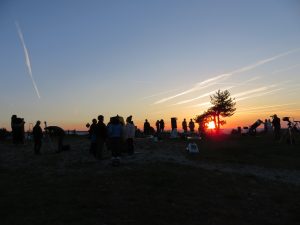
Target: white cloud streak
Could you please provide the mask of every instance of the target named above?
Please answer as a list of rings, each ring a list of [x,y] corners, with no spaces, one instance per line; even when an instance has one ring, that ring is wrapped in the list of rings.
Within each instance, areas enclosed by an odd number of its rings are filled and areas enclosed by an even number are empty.
[[[203,98],[211,95],[215,93],[217,90],[216,90],[209,92],[201,95],[197,97],[190,99],[178,102],[175,104],[173,105],[179,105],[187,103]],[[234,87],[235,86],[232,86],[224,88],[226,90],[228,90]]]
[[[208,78],[210,79],[205,80],[202,82],[197,83],[194,87],[190,89],[177,94],[166,98],[164,98],[160,100],[155,102],[154,104],[157,104],[165,102],[180,96],[193,92],[197,90],[199,90],[212,86],[216,84],[217,83],[212,81],[215,81],[227,78],[227,77],[231,75],[228,74],[222,74],[213,78]],[[211,83],[212,82],[214,83]]]
[[[198,83],[193,87],[192,88],[172,96],[167,97],[157,101],[153,104],[159,104],[181,96],[207,87],[216,84],[211,82],[229,78],[230,76],[248,71],[252,70],[267,63],[269,63],[280,58],[299,51],[300,49],[300,48],[297,48],[283,53],[281,53],[272,57],[261,60],[253,64],[240,68],[229,73],[219,75],[212,78],[206,79],[205,81]]]
[[[170,90],[157,93],[152,95],[146,96],[140,99],[142,99],[142,100],[151,98],[165,94],[172,92],[177,91],[181,89],[182,89],[181,87],[180,89],[178,88],[176,89],[174,89]]]
[[[25,43],[21,29],[18,23],[19,22],[15,22],[18,34],[19,37],[24,51],[25,61],[28,71],[28,73],[30,77],[36,93],[39,99],[41,98],[38,88],[32,74],[32,70],[30,60],[29,54],[26,46]]]
[[[237,98],[236,101],[240,101],[245,100],[250,98],[259,97],[271,94],[272,93],[277,92],[281,90],[283,90],[283,88],[279,88],[277,89],[271,90],[269,91],[256,94],[240,98]]]
[[[300,66],[300,64],[296,64],[294,65],[293,65],[289,67],[275,71],[274,71],[270,74],[274,74],[289,71],[287,70],[291,70],[295,68]]]
[[[206,93],[194,98],[181,101],[174,104],[174,105],[178,105],[187,103],[200,99],[204,97],[210,96],[210,95],[215,93],[218,90],[216,90]],[[227,90],[229,90],[236,87],[237,86],[241,86],[256,80],[260,79],[260,77],[254,77],[250,79],[240,83],[230,83],[228,84],[233,84],[234,86],[225,87],[224,89]],[[215,84],[221,84],[219,83],[212,83]],[[226,84],[225,82],[224,84]]]
[[[249,94],[253,94],[253,93],[265,91],[271,88],[272,87],[276,87],[273,85],[269,86],[265,86],[258,88],[250,90],[243,92],[241,92],[237,94],[233,95],[233,97],[238,99],[238,98]]]
[[[282,104],[272,105],[257,107],[245,108],[241,110],[236,110],[239,112],[257,111],[264,110],[272,108],[279,108],[288,106],[300,104],[298,103],[285,103],[287,104]]]

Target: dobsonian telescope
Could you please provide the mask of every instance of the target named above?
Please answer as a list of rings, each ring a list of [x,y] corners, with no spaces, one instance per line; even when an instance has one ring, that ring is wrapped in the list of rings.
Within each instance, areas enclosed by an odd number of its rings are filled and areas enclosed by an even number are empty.
[[[65,132],[61,127],[55,126],[47,126],[46,120],[45,123],[45,129],[44,127],[47,136],[52,138],[56,138],[58,143],[58,147],[56,152],[60,152],[64,150],[68,150],[71,148],[68,146],[64,146],[63,143],[64,138],[65,134]]]
[[[251,135],[255,135],[256,134],[256,130],[262,123],[263,125],[263,121],[259,119],[249,127],[249,129],[248,133]]]

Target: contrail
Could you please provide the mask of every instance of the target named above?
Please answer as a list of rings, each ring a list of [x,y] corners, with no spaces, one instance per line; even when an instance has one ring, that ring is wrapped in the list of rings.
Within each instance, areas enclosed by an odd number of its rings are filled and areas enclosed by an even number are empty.
[[[194,87],[190,89],[172,96],[165,98],[164,98],[160,100],[155,102],[154,104],[157,104],[162,103],[180,96],[193,92],[197,90],[199,90],[212,86],[216,84],[217,83],[212,81],[214,81],[225,78],[229,76],[229,74],[222,74],[218,76],[205,80],[202,82],[197,83]],[[212,82],[214,83],[211,83]]]
[[[174,104],[175,105],[179,105],[187,103],[203,98],[211,95],[215,93],[217,90],[213,90],[215,91],[208,92],[197,97],[190,99],[181,101]],[[223,89],[225,89],[226,90],[231,89],[235,86],[230,86]]]
[[[295,105],[299,104],[295,102],[295,103],[280,104],[276,105],[272,105],[257,107],[245,108],[241,110],[237,110],[240,112],[244,112],[251,111],[257,110],[255,111],[263,110],[271,108],[278,108],[286,106]]]
[[[232,96],[235,98],[238,98],[246,95],[251,94],[258,92],[265,91],[270,88],[272,87],[276,87],[272,85],[270,86],[265,86],[250,90],[243,92],[241,92]]]
[[[218,90],[214,90],[216,91],[213,91],[206,93],[194,98],[186,100],[181,101],[174,104],[172,105],[178,105],[188,103],[201,98],[209,96],[212,94],[213,94]],[[245,85],[246,84],[250,82],[261,78],[259,77],[254,77],[241,83],[230,83],[235,85],[236,86],[231,86],[223,88],[224,90],[228,90],[236,87],[237,86]],[[216,84],[223,84],[221,83],[213,83]],[[225,84],[227,83],[222,83]]]
[[[256,94],[248,96],[242,97],[243,98],[238,98],[236,99],[237,103],[239,101],[245,100],[251,98],[258,97],[271,94],[272,93],[282,90],[284,89],[282,88],[279,88],[269,91]]]
[[[148,96],[141,98],[142,100],[151,98],[161,95],[166,94],[171,92],[180,90],[182,88],[176,88],[178,89],[174,89],[166,91],[161,92]]]
[[[32,83],[36,92],[37,95],[39,99],[41,98],[40,94],[34,79],[32,73],[31,65],[28,51],[26,47],[22,32],[20,27],[18,23],[19,22],[15,22],[18,34],[23,48],[25,57],[25,61],[28,71],[28,73],[32,81]]]
[[[209,85],[212,81],[214,81],[230,77],[230,76],[244,72],[252,70],[267,63],[271,62],[280,58],[299,51],[300,49],[300,48],[297,48],[283,53],[281,53],[272,57],[261,60],[253,64],[240,68],[229,73],[219,75],[212,78],[206,80],[197,84],[193,87],[190,89],[175,95],[165,98],[155,102],[154,104],[157,104],[162,103],[180,96],[193,92],[197,90],[202,89],[202,85],[208,84],[208,85],[211,86],[213,85]]]
[[[293,65],[287,68],[282,69],[275,71],[274,71],[270,74],[274,74],[284,72],[295,68],[299,66],[300,66],[300,64],[296,64],[294,65]]]

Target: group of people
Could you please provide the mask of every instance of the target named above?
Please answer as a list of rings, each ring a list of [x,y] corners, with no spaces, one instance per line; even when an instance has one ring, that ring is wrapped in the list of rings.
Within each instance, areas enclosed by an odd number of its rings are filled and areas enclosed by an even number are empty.
[[[161,133],[164,132],[165,127],[165,123],[163,119],[159,120],[157,120],[155,126],[156,124],[156,129],[157,133]]]
[[[280,140],[281,136],[281,123],[280,118],[276,115],[278,114],[274,114],[274,115],[270,117],[272,117],[272,121],[269,119],[265,119],[265,122],[261,121],[262,124],[263,122],[264,128],[264,132],[267,133],[273,130],[274,134],[275,141],[276,140]]]
[[[187,126],[187,122],[185,118],[184,119],[182,123],[182,128],[185,134],[186,132],[187,134],[188,128],[189,126],[190,132],[194,132],[195,130],[195,124],[191,118],[188,125]]]
[[[103,149],[105,144],[107,148],[111,151],[113,158],[119,158],[123,149],[122,143],[124,139],[126,143],[126,152],[131,156],[134,152],[134,141],[135,133],[136,129],[132,120],[132,116],[127,117],[125,125],[123,118],[119,116],[111,117],[109,122],[106,126],[104,122],[104,118],[103,114],[98,116],[98,121],[94,118],[91,125],[87,124],[87,126],[89,129],[89,134],[91,142],[90,149],[90,153],[94,155],[98,159],[102,158]]]
[[[185,118],[182,123],[182,128],[185,133],[187,133],[189,127],[190,132],[194,132],[195,130],[195,124],[193,120],[194,119],[190,119],[189,123],[187,125],[187,122]],[[157,120],[155,124],[156,128],[156,132],[159,133],[165,132],[164,131],[165,127],[165,123],[163,119],[159,120]],[[152,131],[150,124],[147,119],[146,119],[144,123],[144,134],[151,134],[151,129]],[[171,118],[174,119],[170,122],[172,122],[172,129],[175,128],[177,128],[176,119],[177,118]]]

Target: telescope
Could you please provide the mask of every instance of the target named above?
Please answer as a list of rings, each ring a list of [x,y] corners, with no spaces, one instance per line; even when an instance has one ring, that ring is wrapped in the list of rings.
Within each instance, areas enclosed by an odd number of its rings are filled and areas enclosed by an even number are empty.
[[[283,121],[290,122],[290,117],[283,117],[282,119]]]

